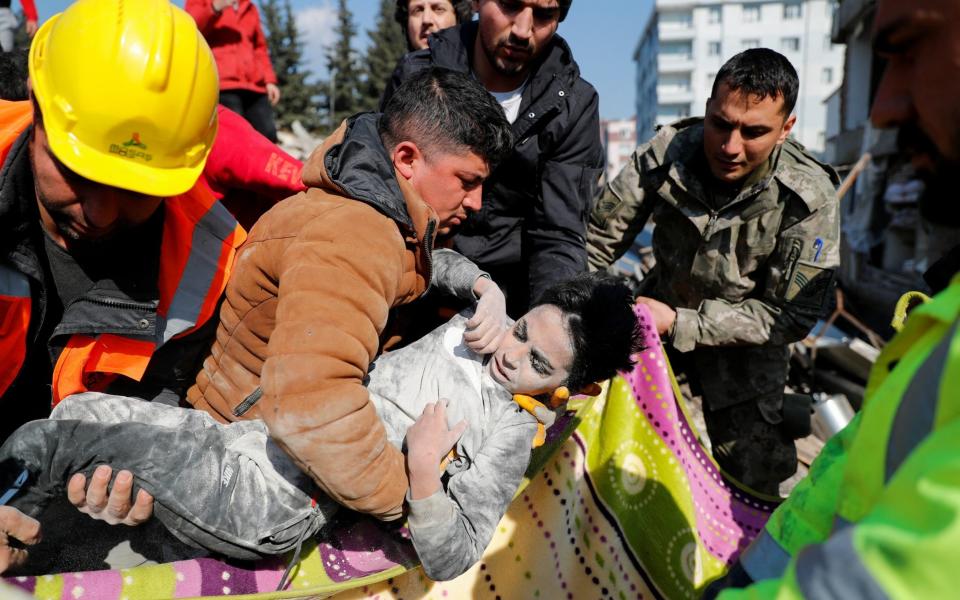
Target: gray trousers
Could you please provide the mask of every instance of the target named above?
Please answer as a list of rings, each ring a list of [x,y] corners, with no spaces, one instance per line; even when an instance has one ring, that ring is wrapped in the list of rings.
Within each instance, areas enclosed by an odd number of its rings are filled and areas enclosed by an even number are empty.
[[[294,548],[299,541],[318,532],[337,508],[334,502],[317,493],[312,483],[271,440],[261,420],[222,425],[203,412],[97,393],[86,393],[68,398],[58,405],[49,419],[29,422],[9,437],[0,450],[0,495],[26,471],[27,482],[7,503],[35,517],[50,501],[62,495],[66,481],[77,471],[90,475],[101,463],[112,466],[115,473],[124,468],[133,472],[135,490],[142,488],[154,496],[154,515],[178,538],[191,545],[243,560],[284,553]]]
[[[14,46],[14,34],[19,24],[13,12],[10,8],[0,8],[0,50],[7,52],[12,51]]]

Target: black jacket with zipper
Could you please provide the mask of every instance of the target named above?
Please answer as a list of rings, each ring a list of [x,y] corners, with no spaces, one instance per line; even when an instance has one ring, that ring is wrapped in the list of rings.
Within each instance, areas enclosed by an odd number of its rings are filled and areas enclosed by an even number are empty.
[[[533,68],[523,91],[519,114],[512,127],[517,139],[513,154],[503,161],[484,184],[482,209],[470,217],[454,239],[455,248],[492,275],[507,292],[510,312],[516,318],[549,286],[587,269],[585,240],[588,215],[604,161],[599,129],[598,94],[581,76],[568,44],[556,34]],[[409,53],[400,61],[385,91],[382,108],[405,78],[431,65],[469,73],[478,23],[474,22],[442,31],[430,37],[430,48]]]

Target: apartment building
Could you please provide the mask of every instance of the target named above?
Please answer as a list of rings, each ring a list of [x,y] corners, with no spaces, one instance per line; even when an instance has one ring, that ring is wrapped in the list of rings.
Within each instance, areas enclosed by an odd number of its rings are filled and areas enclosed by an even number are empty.
[[[641,77],[640,64],[649,64],[649,58],[640,53],[654,51],[656,55],[656,105],[644,101],[642,109],[638,93],[638,125],[650,118],[659,126],[689,116],[702,115],[717,71],[728,58],[745,49],[756,47],[769,47],[785,55],[797,69],[801,84],[795,115],[799,118],[793,135],[814,152],[822,153],[826,147],[827,109],[825,101],[839,86],[843,78],[844,48],[834,43],[831,36],[833,16],[837,5],[834,0],[731,1],[727,0],[656,0],[654,24],[656,43],[646,38],[654,34],[645,30],[635,54],[638,70],[638,91]]]

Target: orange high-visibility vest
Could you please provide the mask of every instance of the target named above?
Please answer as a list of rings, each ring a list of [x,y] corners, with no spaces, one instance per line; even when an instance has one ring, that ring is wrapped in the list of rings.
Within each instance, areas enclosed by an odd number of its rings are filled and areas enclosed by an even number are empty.
[[[229,212],[216,200],[205,184],[199,182],[185,194],[163,200],[165,213],[160,252],[158,323],[157,334],[154,340],[135,339],[113,334],[99,334],[94,337],[76,334],[69,339],[55,366],[52,384],[54,405],[71,394],[92,390],[103,390],[118,374],[140,382],[155,350],[170,340],[187,335],[204,325],[214,314],[232,268],[236,250],[244,242],[246,234]],[[26,276],[0,264],[0,356],[4,356],[4,367],[0,375],[0,396],[4,393],[19,372],[25,356],[31,309],[30,284]],[[29,102],[0,102],[0,165],[17,138],[32,120],[32,108]]]

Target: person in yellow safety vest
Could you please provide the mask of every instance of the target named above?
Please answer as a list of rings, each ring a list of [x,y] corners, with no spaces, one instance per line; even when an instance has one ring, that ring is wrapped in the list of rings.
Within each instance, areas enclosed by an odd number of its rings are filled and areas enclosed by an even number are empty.
[[[747,548],[729,574],[709,587],[706,596],[730,600],[751,598],[945,598],[958,596],[957,567],[960,562],[960,274],[954,263],[952,279],[945,289],[910,314],[904,328],[881,352],[868,382],[863,411],[850,425],[827,444],[808,475],[770,519],[761,535]],[[935,189],[950,189],[960,166],[960,63],[960,3],[943,0],[879,0],[875,20],[875,51],[888,62],[872,108],[871,118],[877,127],[899,127],[917,166]],[[927,195],[921,203],[921,213],[938,223],[960,225],[960,207],[954,195]]]
[[[0,103],[0,357],[0,441],[23,422],[48,415],[53,404],[73,393],[96,389],[176,405],[208,353],[217,324],[216,311],[236,253],[246,234],[204,184],[197,183],[217,131],[218,78],[212,53],[189,15],[166,0],[144,0],[122,3],[112,0],[79,0],[44,24],[34,38],[29,55],[30,103]],[[105,497],[106,480],[98,493]]]

